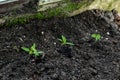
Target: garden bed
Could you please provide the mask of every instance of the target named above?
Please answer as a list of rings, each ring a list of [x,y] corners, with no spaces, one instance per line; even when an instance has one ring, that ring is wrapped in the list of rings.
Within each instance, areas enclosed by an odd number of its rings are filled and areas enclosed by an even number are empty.
[[[34,19],[27,22],[26,24],[22,25],[17,25],[6,27],[0,27],[0,60],[0,80],[119,80],[120,78],[120,33],[119,28],[120,28],[116,23],[114,19],[115,16],[112,15],[112,12],[108,11],[96,10],[90,10],[82,13],[73,17],[64,18],[66,17],[58,18],[54,17],[46,19],[38,20],[40,19]],[[36,60],[34,57],[32,57],[26,52],[21,49],[22,46],[30,47],[34,42],[37,45],[37,49],[45,52],[44,58],[40,58]],[[66,45],[68,46],[63,46],[57,38],[61,38],[61,35],[64,35],[67,39],[70,42],[74,43],[74,46]],[[91,34],[95,34],[93,33],[99,34],[103,37],[99,41],[95,41],[91,36]]]

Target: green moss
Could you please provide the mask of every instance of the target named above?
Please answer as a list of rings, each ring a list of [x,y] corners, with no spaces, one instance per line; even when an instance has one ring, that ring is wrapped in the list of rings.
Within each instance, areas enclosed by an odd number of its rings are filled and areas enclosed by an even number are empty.
[[[49,18],[55,16],[53,17],[57,17],[61,16],[61,9],[60,8],[56,8],[52,10],[53,9],[51,9],[45,12],[46,16],[46,18]]]
[[[11,18],[5,22],[4,26],[10,26],[18,24],[22,24],[22,25],[26,23],[27,22],[29,18],[24,16],[20,17],[14,18]]]
[[[55,16],[56,17],[66,16],[64,17],[69,16],[73,16],[78,14],[86,10],[94,9],[98,9],[107,10],[116,9],[119,13],[120,11],[119,6],[120,0],[105,0],[107,1],[103,0],[80,0],[80,3],[75,3],[70,1],[72,0],[63,0],[62,4],[64,5],[59,4],[61,5],[60,6],[55,8],[50,9],[43,12],[37,12],[39,13],[30,14],[28,17],[26,14],[23,16],[15,18],[5,18],[5,20],[7,20],[5,24],[5,26],[13,25],[18,24],[24,24],[31,19],[43,19],[53,17]]]
[[[65,2],[65,6],[60,6],[53,9],[50,9],[44,12],[45,15],[44,18],[49,18],[54,16],[55,17],[68,16],[68,13],[70,13],[77,9],[78,9],[83,6],[84,4],[85,6],[84,2],[85,4],[85,1],[78,3],[74,3],[69,0],[65,0],[67,1],[63,2],[63,5]]]
[[[64,7],[63,8],[64,11],[70,11],[68,12],[75,10],[77,8],[77,4],[73,3],[69,3]]]
[[[84,6],[90,5],[89,4],[93,1],[89,2],[86,0],[82,1],[78,3],[71,2],[71,0],[66,0],[65,3],[66,1],[66,6],[62,7],[62,11],[71,12],[80,8]]]
[[[35,19],[33,18],[38,19],[44,19],[45,17],[44,13],[41,12],[37,13],[30,17],[32,18]]]
[[[10,19],[6,21],[5,26],[10,26],[18,24],[25,24],[28,20],[33,19],[43,19],[52,17],[56,17],[67,16],[68,14],[68,13],[72,12],[77,9],[78,9],[83,6],[84,6],[86,2],[84,1],[83,1],[79,3],[74,3],[69,0],[64,0],[66,1],[62,3],[65,3],[65,6],[62,6],[50,9],[43,12],[39,12],[34,14],[28,15],[30,16],[26,15],[20,17],[14,18],[10,18]]]

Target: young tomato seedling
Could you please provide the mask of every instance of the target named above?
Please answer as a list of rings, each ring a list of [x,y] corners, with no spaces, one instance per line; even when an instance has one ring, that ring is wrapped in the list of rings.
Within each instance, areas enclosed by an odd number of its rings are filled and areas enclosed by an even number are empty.
[[[38,51],[36,48],[36,44],[35,43],[29,48],[25,47],[21,47],[21,49],[27,52],[31,55],[33,55],[37,57],[41,55],[43,55],[44,52],[42,51]]]
[[[63,45],[69,45],[73,46],[74,44],[70,42],[67,42],[67,41],[66,37],[62,35],[61,38],[62,39],[58,39],[61,43]]]
[[[94,41],[99,41],[101,39],[101,35],[99,34],[93,34],[90,36],[96,40]]]

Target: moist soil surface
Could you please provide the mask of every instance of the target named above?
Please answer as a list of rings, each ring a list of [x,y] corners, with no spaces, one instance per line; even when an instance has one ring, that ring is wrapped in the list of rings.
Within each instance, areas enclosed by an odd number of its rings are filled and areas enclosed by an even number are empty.
[[[0,30],[0,80],[120,80],[120,33],[119,28],[120,28],[116,23],[114,19],[114,16],[112,12],[99,10],[90,10],[82,13],[73,17],[67,17],[57,18],[53,17],[48,19],[38,20],[36,19],[28,21],[25,25],[16,25],[8,27],[1,27]],[[34,58],[36,57],[30,55],[26,52],[21,49],[22,46],[29,47],[31,47],[34,42],[37,46],[37,49],[40,50],[44,51],[44,57],[40,57]],[[65,45],[61,45],[60,41],[57,39],[62,37],[60,36],[63,35],[67,38],[67,41],[72,42],[76,45],[73,46]],[[95,41],[90,35],[94,33],[99,34],[103,37],[99,41]]]

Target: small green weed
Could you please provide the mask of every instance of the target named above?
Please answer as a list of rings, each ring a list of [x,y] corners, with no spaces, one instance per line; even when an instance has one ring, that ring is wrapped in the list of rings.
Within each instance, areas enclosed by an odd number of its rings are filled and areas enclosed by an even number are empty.
[[[69,45],[73,46],[74,44],[70,42],[67,42],[67,41],[66,37],[62,35],[61,38],[62,39],[58,39],[61,43],[63,45]]]
[[[29,48],[25,47],[21,47],[21,49],[27,52],[31,55],[35,55],[36,57],[42,55],[43,55],[44,52],[42,51],[38,51],[36,48],[36,44],[35,43]]]
[[[101,39],[101,35],[99,34],[93,34],[90,36],[96,40],[94,41],[99,41]]]

